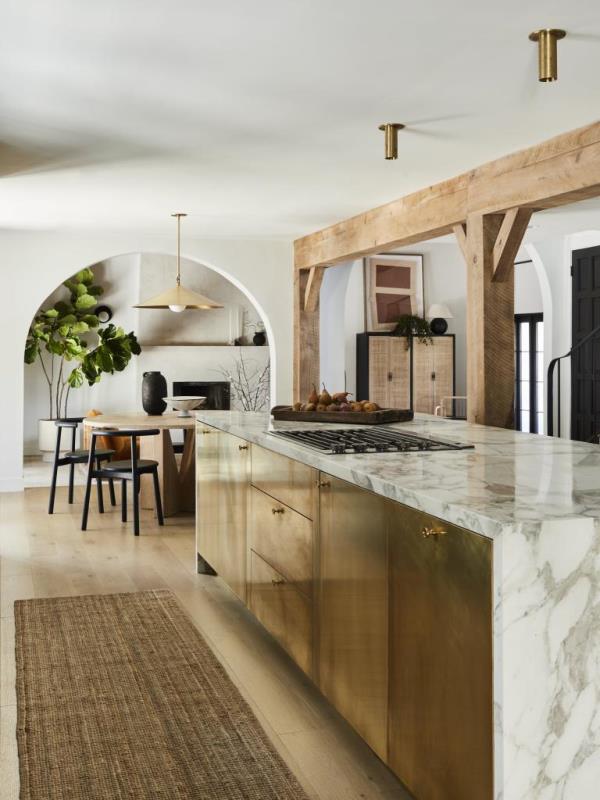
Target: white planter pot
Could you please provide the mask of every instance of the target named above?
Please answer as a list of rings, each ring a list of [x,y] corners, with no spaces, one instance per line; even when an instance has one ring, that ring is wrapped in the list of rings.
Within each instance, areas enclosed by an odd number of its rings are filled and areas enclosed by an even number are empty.
[[[53,461],[55,448],[56,444],[57,428],[53,419],[42,419],[38,421],[38,447],[42,454],[43,461]],[[61,441],[61,454],[71,450],[71,429],[63,429]],[[75,443],[78,448],[79,431]]]

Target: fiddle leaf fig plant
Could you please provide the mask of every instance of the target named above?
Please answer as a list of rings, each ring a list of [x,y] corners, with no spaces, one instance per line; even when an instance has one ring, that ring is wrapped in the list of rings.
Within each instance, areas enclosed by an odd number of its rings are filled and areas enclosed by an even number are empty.
[[[124,371],[133,355],[139,355],[141,349],[133,332],[127,333],[121,328],[111,324],[101,327],[100,321],[93,311],[97,304],[97,298],[103,294],[103,288],[95,283],[93,271],[87,267],[62,284],[68,291],[68,297],[59,300],[51,308],[39,310],[31,324],[26,342],[24,357],[25,363],[32,364],[39,361],[48,386],[49,408],[49,419],[66,416],[70,389],[81,387],[86,381],[90,386],[99,382],[103,374]]]

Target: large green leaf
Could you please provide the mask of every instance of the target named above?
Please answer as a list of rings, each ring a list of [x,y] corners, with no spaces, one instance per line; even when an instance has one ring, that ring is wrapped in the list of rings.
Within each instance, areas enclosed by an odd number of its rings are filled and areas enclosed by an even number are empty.
[[[96,305],[96,299],[94,296],[87,294],[81,294],[77,299],[75,303],[76,309],[81,310],[85,310],[90,308]]]
[[[28,339],[25,349],[24,359],[25,363],[30,364],[34,363],[37,358],[39,354],[39,345],[36,340]]]
[[[98,285],[90,285],[87,289],[87,293],[97,297],[101,296],[104,292],[104,288]]]
[[[56,309],[52,308],[45,311],[44,314],[46,317],[51,319],[59,317],[59,313]]]

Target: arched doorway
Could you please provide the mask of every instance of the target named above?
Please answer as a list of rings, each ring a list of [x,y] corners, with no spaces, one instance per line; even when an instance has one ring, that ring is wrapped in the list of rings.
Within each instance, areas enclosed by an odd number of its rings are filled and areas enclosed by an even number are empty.
[[[135,332],[142,346],[142,353],[133,359],[124,372],[104,376],[98,385],[86,385],[71,392],[68,413],[75,416],[85,415],[92,408],[107,413],[141,411],[140,396],[141,379],[144,371],[159,370],[166,376],[169,394],[173,392],[173,383],[181,381],[232,381],[232,406],[247,409],[235,386],[235,381],[258,372],[263,373],[266,366],[274,361],[275,336],[269,319],[247,287],[226,271],[197,258],[182,258],[184,284],[217,299],[225,307],[216,311],[174,313],[167,311],[139,310],[132,308],[135,304],[171,284],[174,278],[174,256],[165,253],[144,251],[111,256],[91,265],[97,283],[106,290],[98,302],[111,308],[114,324]],[[30,457],[37,453],[37,420],[48,416],[45,377],[38,364],[25,367],[24,388],[24,454]],[[252,344],[253,333],[260,323],[266,330],[268,346],[257,347]],[[60,287],[47,297],[42,306],[52,306],[66,289]],[[232,341],[244,338],[244,346],[232,346]],[[266,399],[265,407],[270,406],[271,392]]]

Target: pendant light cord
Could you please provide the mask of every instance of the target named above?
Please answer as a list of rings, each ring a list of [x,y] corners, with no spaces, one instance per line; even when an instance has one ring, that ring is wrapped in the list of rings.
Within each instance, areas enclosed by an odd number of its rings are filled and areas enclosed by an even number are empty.
[[[170,215],[177,219],[177,257],[176,255],[177,267],[176,284],[178,288],[181,282],[180,275],[180,224],[182,216],[187,216],[187,214],[180,212]]]

